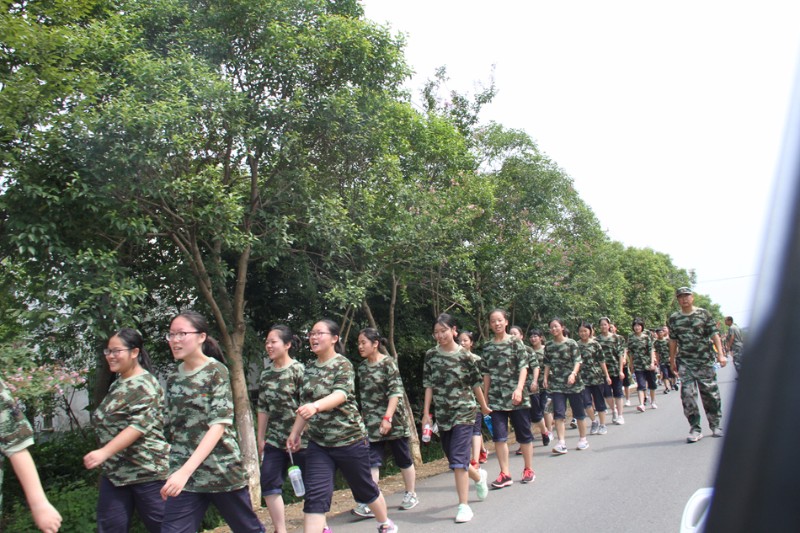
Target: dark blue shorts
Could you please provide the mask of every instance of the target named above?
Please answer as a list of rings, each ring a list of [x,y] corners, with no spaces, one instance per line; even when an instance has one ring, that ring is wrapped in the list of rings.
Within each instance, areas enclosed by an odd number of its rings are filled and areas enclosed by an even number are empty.
[[[566,403],[568,398],[572,411],[573,417],[579,420],[583,420],[586,416],[581,392],[575,393],[571,393],[551,392],[550,395],[552,399],[554,412],[554,419],[563,420],[566,418]]]
[[[613,395],[614,398],[624,398],[623,380],[619,378],[619,374],[611,375],[611,380],[612,382],[610,386],[612,394],[607,395],[606,397],[610,397]]]
[[[337,468],[341,471],[350,489],[356,503],[370,504],[380,496],[380,491],[372,478],[370,466],[370,447],[368,441],[365,439],[349,445],[338,447],[323,447],[310,440],[306,452],[306,471],[304,477],[306,491],[304,507],[304,513],[323,514],[329,512],[334,488],[334,476]]]
[[[482,429],[483,415],[479,410],[476,415],[475,423],[473,427],[473,436],[482,436]]]
[[[533,436],[530,425],[531,423],[530,408],[507,411],[493,411],[491,414],[493,429],[493,442],[506,442],[508,439],[508,427],[509,417],[514,427],[517,443],[524,444],[533,442]]]
[[[161,533],[194,533],[198,531],[209,504],[213,503],[232,530],[237,533],[260,533],[266,531],[252,508],[249,489],[245,487],[233,491],[213,493],[199,493],[183,491],[176,497],[166,499],[164,516]]]
[[[459,424],[446,431],[440,431],[440,439],[443,450],[448,459],[450,469],[468,469],[470,464],[473,424]]]
[[[262,496],[277,494],[282,494],[282,488],[287,474],[287,470],[290,465],[290,460],[288,452],[284,449],[277,448],[265,443],[264,451],[264,455],[261,466],[261,477],[260,481],[262,493]],[[305,450],[300,450],[292,454],[292,458],[295,464],[300,467],[301,472],[305,473]]]
[[[661,364],[660,366],[662,377],[662,379],[671,379],[674,377],[669,364]]]
[[[594,409],[598,412],[605,412],[607,408],[603,393],[603,389],[605,385],[601,385],[588,385],[584,387],[583,396],[584,408],[594,405]]]
[[[635,376],[638,390],[643,391],[647,389],[652,390],[657,390],[656,375],[654,371],[650,370],[635,370]]]
[[[99,495],[97,503],[97,527],[99,533],[126,531],[130,530],[130,523],[135,509],[145,527],[151,533],[160,533],[163,519],[165,504],[159,492],[166,481],[158,481],[119,486],[114,486],[106,477],[100,476]]]
[[[384,441],[370,442],[370,464],[371,468],[379,468],[382,466],[386,451],[386,446],[388,445],[393,455],[396,465],[401,469],[406,469],[413,465],[413,461],[411,455],[407,437],[395,439]]]
[[[530,417],[531,423],[539,423],[544,417],[544,411],[549,395],[548,391],[540,388],[539,393],[530,394],[531,407],[530,412]]]

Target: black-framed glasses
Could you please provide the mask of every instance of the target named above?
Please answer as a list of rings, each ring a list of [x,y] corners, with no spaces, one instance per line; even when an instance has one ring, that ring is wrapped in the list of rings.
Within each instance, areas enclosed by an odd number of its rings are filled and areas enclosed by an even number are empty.
[[[103,350],[103,355],[106,356],[112,355],[116,357],[117,356],[122,352],[126,351],[130,351],[132,350],[128,348],[120,349],[109,349],[107,348]]]
[[[201,332],[195,331],[191,331],[189,332],[169,332],[165,334],[166,341],[179,341],[184,339],[187,335],[192,334],[197,334]]]

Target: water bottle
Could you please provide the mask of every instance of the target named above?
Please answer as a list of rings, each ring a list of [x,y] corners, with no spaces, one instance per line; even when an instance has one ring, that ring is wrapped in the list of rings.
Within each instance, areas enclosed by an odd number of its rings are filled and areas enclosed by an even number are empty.
[[[432,432],[432,428],[430,424],[429,423],[424,425],[422,433],[422,442],[425,443],[429,443],[431,440]]]
[[[295,465],[288,467],[288,475],[291,482],[292,487],[296,496],[301,498],[305,493],[305,489],[301,471],[299,467]]]
[[[486,426],[489,431],[490,434],[493,434],[493,430],[492,419],[490,415],[484,415],[483,419]]]

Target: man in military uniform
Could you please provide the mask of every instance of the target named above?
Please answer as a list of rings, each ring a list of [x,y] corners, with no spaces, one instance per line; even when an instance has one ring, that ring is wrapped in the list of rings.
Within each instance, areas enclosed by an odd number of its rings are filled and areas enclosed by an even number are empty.
[[[732,317],[730,316],[725,318],[725,323],[728,328],[726,339],[726,348],[733,358],[734,366],[738,374],[740,372],[743,343],[743,337],[741,329],[735,324]]]
[[[721,367],[725,366],[726,360],[718,329],[710,312],[704,309],[695,307],[693,293],[689,287],[681,287],[676,290],[676,297],[680,306],[680,311],[673,313],[668,319],[670,365],[673,372],[681,376],[681,398],[685,415],[692,427],[686,441],[693,444],[703,437],[700,424],[700,414],[696,398],[698,389],[713,437],[722,437],[723,433],[720,426],[721,414],[721,402],[714,363],[715,356]],[[712,341],[716,349],[716,355],[711,345]]]

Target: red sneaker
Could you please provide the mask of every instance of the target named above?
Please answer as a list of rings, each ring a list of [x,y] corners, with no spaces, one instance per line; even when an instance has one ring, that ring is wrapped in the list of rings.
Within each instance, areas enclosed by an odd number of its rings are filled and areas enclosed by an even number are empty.
[[[524,483],[530,483],[534,481],[536,476],[533,470],[528,468],[524,468],[522,477],[521,482]]]
[[[501,472],[498,476],[496,480],[491,483],[491,486],[495,489],[500,489],[512,485],[513,483],[511,476]]]
[[[486,448],[482,448],[479,455],[479,463],[482,464],[486,463],[488,459],[488,451]]]

